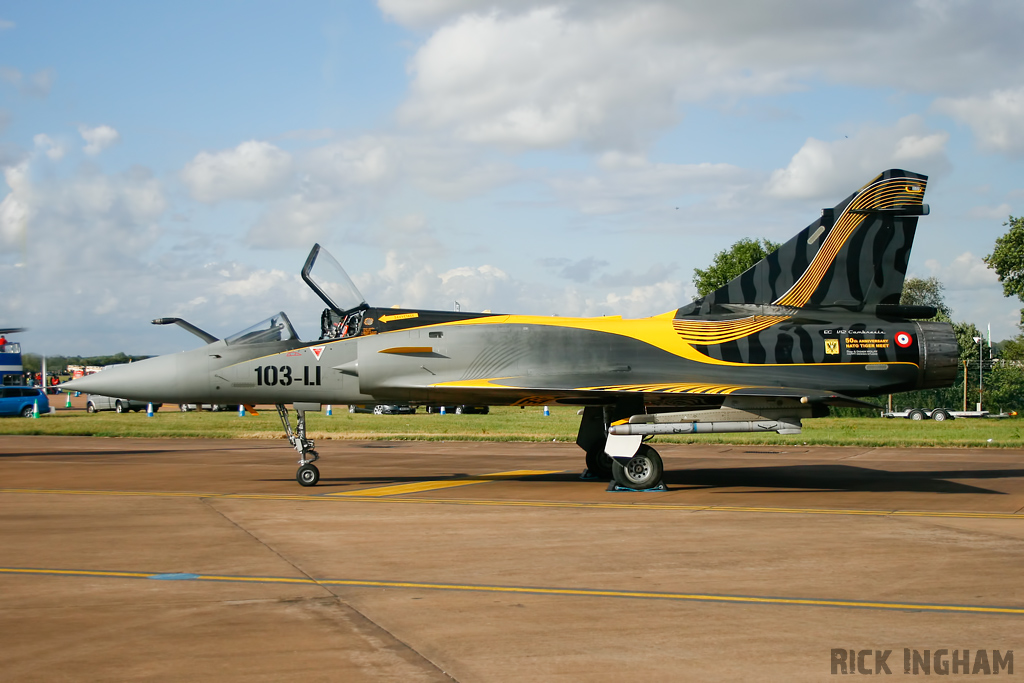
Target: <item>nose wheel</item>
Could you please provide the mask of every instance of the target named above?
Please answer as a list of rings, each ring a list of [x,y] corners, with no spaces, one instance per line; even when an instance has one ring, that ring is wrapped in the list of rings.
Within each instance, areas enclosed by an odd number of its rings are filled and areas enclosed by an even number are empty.
[[[310,462],[299,467],[296,474],[296,479],[299,484],[305,487],[310,487],[314,486],[318,483],[320,476],[318,468]]]

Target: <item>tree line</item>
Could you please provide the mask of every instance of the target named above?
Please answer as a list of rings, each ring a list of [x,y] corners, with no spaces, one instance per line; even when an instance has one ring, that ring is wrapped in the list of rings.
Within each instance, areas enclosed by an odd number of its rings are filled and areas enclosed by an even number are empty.
[[[141,360],[151,357],[143,355],[130,355],[120,352],[112,355],[84,357],[80,356],[64,356],[58,355],[46,356],[47,368],[48,372],[58,371],[62,373],[68,365],[101,366],[120,364]],[[30,353],[23,355],[22,361],[25,371],[41,372],[42,362],[42,355]]]

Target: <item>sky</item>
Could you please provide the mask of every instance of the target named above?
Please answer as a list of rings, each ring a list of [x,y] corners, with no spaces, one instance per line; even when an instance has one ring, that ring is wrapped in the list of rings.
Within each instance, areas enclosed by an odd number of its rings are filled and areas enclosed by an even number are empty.
[[[715,253],[746,237],[784,241],[885,169],[901,168],[929,175],[930,216],[920,220],[909,275],[940,278],[955,319],[991,327],[994,341],[1016,335],[1021,301],[1004,298],[996,276],[983,262],[1010,216],[1024,211],[1024,3],[1014,1],[738,0],[734,2],[574,0],[564,2],[443,0],[140,3],[100,1],[0,3],[0,327],[29,327],[15,338],[28,351],[52,355],[155,354],[197,347],[202,342],[179,328],[150,325],[155,317],[180,316],[221,338],[284,310],[303,339],[318,337],[321,303],[298,277],[307,254],[318,241],[342,263],[371,305],[573,316],[649,316],[674,309],[694,299],[693,269],[707,267]]]

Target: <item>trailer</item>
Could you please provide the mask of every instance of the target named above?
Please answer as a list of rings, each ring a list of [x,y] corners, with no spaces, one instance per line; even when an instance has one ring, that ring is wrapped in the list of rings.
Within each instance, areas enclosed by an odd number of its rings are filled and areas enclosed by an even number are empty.
[[[900,411],[882,412],[881,416],[885,418],[903,418],[917,421],[929,419],[939,422],[951,419],[962,418],[1006,418],[1016,416],[1016,412],[993,414],[988,410],[956,411],[943,408],[928,409],[924,408],[910,408]]]

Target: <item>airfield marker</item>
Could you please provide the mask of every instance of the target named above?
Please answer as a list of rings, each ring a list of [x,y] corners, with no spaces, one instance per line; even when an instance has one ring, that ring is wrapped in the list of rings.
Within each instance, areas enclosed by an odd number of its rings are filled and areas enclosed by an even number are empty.
[[[440,408],[440,415],[446,415],[445,405],[444,407],[443,404]]]
[[[549,406],[544,406],[543,409],[543,416],[548,417],[550,416]]]
[[[333,415],[332,409],[332,405],[328,404],[326,408],[326,416],[330,417],[331,416]]]
[[[245,405],[243,404],[239,404],[238,409],[238,416],[241,417],[245,417]]]
[[[70,409],[71,405],[71,393],[67,391],[67,398],[65,407]]]
[[[147,417],[153,417],[154,415],[153,407],[152,402],[151,402],[147,404]]]
[[[35,400],[33,404],[32,418],[39,418],[39,415],[38,400]]]

